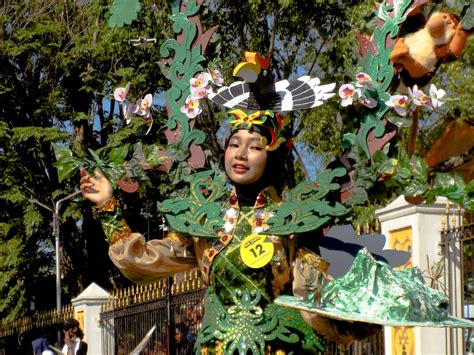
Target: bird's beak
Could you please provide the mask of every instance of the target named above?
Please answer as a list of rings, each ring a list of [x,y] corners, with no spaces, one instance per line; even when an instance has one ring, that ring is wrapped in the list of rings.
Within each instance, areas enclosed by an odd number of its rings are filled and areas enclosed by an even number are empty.
[[[269,66],[269,60],[268,60],[255,52],[246,52],[245,55],[246,61],[241,63],[236,66],[233,72],[233,76],[242,78],[245,82],[249,82],[251,83],[256,81],[262,69],[267,69]]]

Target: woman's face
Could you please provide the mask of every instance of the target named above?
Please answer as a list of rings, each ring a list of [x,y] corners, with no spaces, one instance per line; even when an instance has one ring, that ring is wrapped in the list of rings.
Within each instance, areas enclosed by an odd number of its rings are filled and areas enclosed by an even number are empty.
[[[245,130],[237,130],[231,137],[227,148],[225,152],[225,170],[229,178],[234,182],[238,184],[245,185],[251,184],[256,182],[262,177],[265,167],[267,159],[267,152],[261,144],[261,140],[262,136],[257,132]]]

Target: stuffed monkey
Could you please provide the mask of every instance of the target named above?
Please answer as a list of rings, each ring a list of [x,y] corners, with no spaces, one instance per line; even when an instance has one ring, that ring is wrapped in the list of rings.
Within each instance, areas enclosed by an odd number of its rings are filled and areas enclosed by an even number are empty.
[[[449,59],[457,59],[465,47],[469,33],[462,29],[460,20],[456,15],[446,12],[435,12],[428,20],[422,29],[398,39],[391,53],[390,58],[393,63],[396,73],[408,74],[402,76],[406,85],[409,86],[416,84],[422,86],[426,85],[440,64]]]

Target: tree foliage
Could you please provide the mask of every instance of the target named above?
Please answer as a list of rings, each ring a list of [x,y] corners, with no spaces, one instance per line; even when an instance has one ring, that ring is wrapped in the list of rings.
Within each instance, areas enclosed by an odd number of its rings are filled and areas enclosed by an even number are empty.
[[[154,11],[150,8],[143,8],[140,19],[132,28],[108,29],[109,4],[101,1],[79,2],[37,1],[28,2],[4,1],[1,12],[0,97],[3,104],[0,108],[0,156],[2,169],[0,173],[1,241],[0,261],[2,278],[0,285],[0,318],[12,319],[27,312],[32,300],[36,300],[36,309],[52,308],[54,304],[54,253],[51,222],[54,202],[69,194],[77,187],[78,179],[59,182],[51,143],[72,147],[78,155],[83,155],[82,146],[96,149],[107,144],[111,134],[123,125],[123,118],[115,108],[112,93],[114,87],[128,81],[132,83],[131,95],[138,96],[161,90],[166,85],[158,66],[159,55],[153,46],[135,46],[127,40],[144,36],[167,35],[166,11]],[[110,287],[109,277],[114,281],[116,274],[107,258],[107,247],[99,225],[94,221],[88,205],[76,199],[63,202],[61,211],[62,271],[64,301],[74,297],[92,281]],[[135,133],[123,134],[114,137],[116,146],[125,140],[138,140]],[[157,110],[156,122],[162,114]]]

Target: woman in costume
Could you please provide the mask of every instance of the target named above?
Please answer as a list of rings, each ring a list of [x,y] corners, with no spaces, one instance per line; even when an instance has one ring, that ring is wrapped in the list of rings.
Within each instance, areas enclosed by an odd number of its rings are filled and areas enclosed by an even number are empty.
[[[83,169],[81,173],[81,190],[86,198],[97,204],[96,215],[101,221],[110,244],[109,255],[114,263],[127,278],[140,284],[151,283],[177,273],[198,267],[207,286],[204,320],[196,343],[196,352],[232,354],[236,351],[245,353],[248,349],[252,354],[275,353],[313,353],[324,350],[324,340],[309,326],[308,321],[321,334],[332,341],[345,342],[362,337],[375,328],[358,325],[351,327],[344,323],[304,314],[306,322],[298,310],[275,305],[272,300],[283,294],[306,297],[305,266],[324,273],[325,267],[324,261],[307,248],[308,241],[305,235],[284,237],[258,235],[267,228],[266,223],[275,207],[282,203],[280,196],[285,183],[285,161],[288,155],[289,145],[282,131],[278,132],[279,139],[275,139],[275,123],[281,127],[282,119],[279,115],[268,110],[255,112],[250,116],[239,110],[233,110],[229,120],[232,130],[225,149],[225,172],[233,186],[222,203],[224,224],[218,233],[218,238],[199,238],[171,231],[164,239],[146,241],[142,235],[131,231],[121,216],[120,204],[114,199],[111,183],[99,172],[93,178]]]

